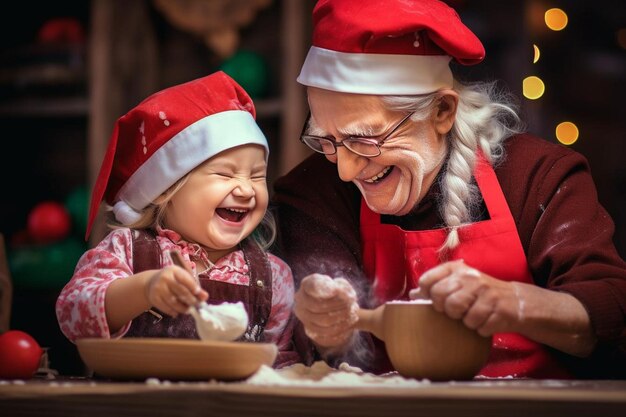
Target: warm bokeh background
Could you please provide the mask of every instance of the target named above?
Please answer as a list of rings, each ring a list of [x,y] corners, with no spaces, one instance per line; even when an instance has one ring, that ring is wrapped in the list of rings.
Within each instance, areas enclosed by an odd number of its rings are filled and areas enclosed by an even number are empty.
[[[70,278],[75,262],[87,245],[82,240],[86,199],[115,119],[152,92],[224,68],[254,96],[259,112],[258,119],[272,146],[270,182],[300,161],[308,153],[296,138],[307,110],[303,89],[294,81],[309,45],[312,0],[200,0],[194,1],[158,0],[77,0],[56,2],[9,2],[0,16],[0,114],[4,147],[0,153],[0,232],[4,235],[14,288],[10,327],[27,331],[49,350],[51,365],[64,373],[82,373],[82,367],[71,345],[59,333],[53,305],[61,286]],[[465,21],[485,43],[487,58],[479,67],[457,68],[463,79],[500,80],[501,86],[517,94],[529,131],[556,142],[555,127],[566,120],[578,126],[579,138],[569,146],[587,156],[598,188],[599,198],[616,222],[615,242],[622,256],[626,258],[626,2],[622,0],[535,0],[513,1],[487,0],[449,0]],[[28,217],[43,201],[52,201],[69,210],[73,230],[60,241],[39,241],[28,232]],[[557,32],[546,27],[545,11],[558,7],[568,15],[567,27]],[[537,100],[523,97],[523,80],[531,75],[541,78],[546,90]],[[1,298],[0,313],[8,311],[6,298]],[[533,64],[535,44],[541,55]],[[181,8],[179,4],[192,5],[192,10]]]

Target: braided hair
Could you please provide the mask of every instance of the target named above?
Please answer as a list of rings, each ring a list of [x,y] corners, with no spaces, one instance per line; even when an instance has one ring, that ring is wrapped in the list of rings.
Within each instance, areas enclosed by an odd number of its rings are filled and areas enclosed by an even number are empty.
[[[481,151],[488,162],[494,167],[503,155],[503,141],[508,137],[520,132],[522,128],[514,99],[510,94],[498,89],[495,82],[467,84],[455,81],[453,89],[459,96],[455,121],[446,138],[449,146],[449,153],[441,178],[442,198],[439,204],[440,213],[448,231],[447,238],[440,251],[443,256],[460,244],[458,229],[475,221],[475,209],[480,202],[480,196],[477,188],[472,181],[477,151]],[[415,121],[427,119],[437,108],[441,95],[440,91],[428,94],[416,96],[385,96],[381,99],[390,110],[399,111],[416,112],[411,118]]]

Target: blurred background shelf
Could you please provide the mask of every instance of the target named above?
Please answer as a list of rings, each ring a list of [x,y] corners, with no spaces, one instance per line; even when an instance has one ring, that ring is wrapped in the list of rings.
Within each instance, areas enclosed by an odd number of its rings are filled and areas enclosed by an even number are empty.
[[[89,113],[89,101],[87,97],[77,97],[73,98],[39,98],[21,99],[13,101],[9,103],[0,103],[0,117],[11,117],[34,118],[40,117],[44,118],[53,117],[59,118],[76,117],[87,117]]]

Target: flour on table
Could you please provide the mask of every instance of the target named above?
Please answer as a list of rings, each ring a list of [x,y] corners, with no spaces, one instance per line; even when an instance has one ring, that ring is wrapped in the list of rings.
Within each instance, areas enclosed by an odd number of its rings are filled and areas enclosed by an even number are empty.
[[[337,369],[329,367],[324,361],[317,361],[310,368],[302,364],[297,364],[276,370],[263,364],[256,373],[247,379],[246,383],[254,385],[268,385],[320,387],[354,387],[363,386],[416,387],[431,383],[430,381],[405,378],[395,373],[376,375],[365,372],[344,362]]]

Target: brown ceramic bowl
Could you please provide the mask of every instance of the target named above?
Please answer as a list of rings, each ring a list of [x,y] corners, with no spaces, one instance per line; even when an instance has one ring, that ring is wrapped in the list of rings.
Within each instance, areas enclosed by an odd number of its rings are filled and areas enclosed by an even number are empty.
[[[385,304],[382,318],[384,339],[388,355],[395,369],[405,377],[424,378],[437,381],[448,380],[465,380],[473,378],[484,365],[490,352],[491,337],[483,337],[463,324],[461,320],[455,320],[435,310],[431,304],[405,303],[392,302]]]

